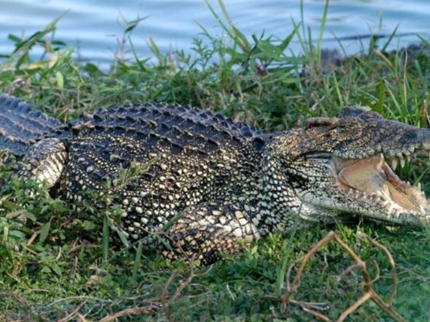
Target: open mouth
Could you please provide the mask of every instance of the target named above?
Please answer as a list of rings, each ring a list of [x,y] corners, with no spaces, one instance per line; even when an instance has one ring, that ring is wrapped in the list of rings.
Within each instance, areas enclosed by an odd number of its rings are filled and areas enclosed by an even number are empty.
[[[399,162],[402,167],[406,164],[404,159],[392,159],[391,163],[392,167],[387,164],[382,153],[378,153],[370,157],[363,159],[344,159],[337,157],[332,157],[332,168],[333,174],[337,181],[338,186],[343,190],[348,191],[351,189],[362,192],[365,197],[372,197],[379,196],[384,203],[394,203],[404,209],[415,212],[420,213],[424,215],[429,207],[429,202],[421,190],[420,186],[413,186],[401,180],[394,172]]]

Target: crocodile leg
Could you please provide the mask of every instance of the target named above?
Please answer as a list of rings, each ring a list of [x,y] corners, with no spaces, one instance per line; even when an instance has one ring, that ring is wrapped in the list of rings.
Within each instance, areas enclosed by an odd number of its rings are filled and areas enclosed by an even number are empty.
[[[214,203],[203,203],[192,209],[190,208],[186,209],[181,217],[165,233],[171,247],[165,247],[161,252],[163,256],[170,260],[175,260],[179,258],[193,258],[196,264],[210,265],[220,259],[220,253],[226,253],[233,254],[241,251],[254,240],[258,240],[259,236],[256,228],[248,216],[238,208],[232,204],[224,204],[222,207]]]
[[[62,141],[56,138],[48,138],[40,141],[31,146],[28,152],[23,159],[21,168],[17,175],[25,180],[32,179],[36,180],[40,184],[45,183],[49,189],[54,186],[61,176],[67,162],[67,154],[66,147]]]

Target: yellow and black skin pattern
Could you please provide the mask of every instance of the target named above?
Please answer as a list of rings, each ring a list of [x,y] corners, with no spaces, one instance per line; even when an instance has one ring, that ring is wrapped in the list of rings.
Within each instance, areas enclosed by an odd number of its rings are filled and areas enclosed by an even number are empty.
[[[311,118],[305,127],[275,133],[263,134],[253,127],[204,110],[176,105],[146,103],[101,110],[89,115],[83,115],[72,124],[65,125],[35,110],[20,100],[6,95],[0,96],[0,150],[7,150],[21,159],[20,178],[38,180],[51,189],[51,195],[69,201],[72,207],[81,213],[89,203],[94,212],[108,211],[114,225],[131,241],[141,241],[169,259],[187,258],[205,266],[219,260],[222,253],[236,253],[260,237],[275,231],[302,228],[319,221],[331,222],[349,215],[362,215],[375,220],[415,226],[426,225],[430,217],[428,201],[418,187],[414,187],[400,180],[392,169],[414,156],[427,156],[430,149],[430,131],[382,118],[378,113],[348,107],[336,118]]]

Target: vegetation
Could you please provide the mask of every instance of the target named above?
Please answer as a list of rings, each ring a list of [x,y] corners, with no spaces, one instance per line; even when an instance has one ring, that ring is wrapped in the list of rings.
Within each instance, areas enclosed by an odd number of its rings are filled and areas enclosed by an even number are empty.
[[[392,270],[384,254],[370,243],[357,235],[357,231],[364,232],[387,247],[395,259],[399,283],[393,307],[408,321],[427,321],[430,317],[430,236],[428,230],[416,231],[401,227],[387,227],[358,219],[349,223],[326,227],[320,224],[309,230],[272,235],[255,244],[241,256],[226,259],[210,268],[194,268],[185,262],[170,263],[141,247],[121,249],[108,244],[110,232],[103,217],[75,213],[60,200],[54,200],[41,191],[40,198],[31,201],[21,182],[11,182],[11,192],[1,196],[0,237],[0,320],[13,321],[95,320],[110,321],[118,315],[121,321],[183,320],[248,321],[272,320],[295,321],[312,321],[316,318],[302,309],[299,302],[323,303],[321,312],[334,320],[363,293],[363,277],[354,271],[344,274],[353,263],[348,255],[336,244],[325,245],[309,262],[294,298],[295,302],[285,303],[287,267],[302,256],[332,229],[368,264],[370,273],[375,279],[373,287],[380,294],[389,294],[392,284]],[[9,38],[15,45],[15,50],[0,61],[0,91],[21,97],[39,109],[65,122],[72,121],[80,113],[131,102],[150,101],[186,104],[209,109],[255,125],[263,131],[274,131],[302,125],[310,116],[335,116],[344,105],[365,105],[387,117],[423,127],[428,126],[430,56],[425,54],[430,45],[422,38],[422,50],[415,52],[400,50],[386,55],[383,50],[390,40],[372,39],[365,54],[347,58],[338,67],[323,58],[320,46],[307,45],[305,28],[299,24],[292,27],[291,34],[280,40],[264,36],[246,37],[234,26],[220,2],[222,15],[218,17],[223,30],[223,37],[214,36],[202,27],[203,35],[194,40],[191,50],[163,54],[151,40],[152,58],[142,57],[133,51],[126,55],[129,59],[114,58],[109,72],[92,63],[75,61],[73,49],[52,38],[56,21],[25,40],[10,34]],[[351,321],[388,321],[389,316],[371,302],[367,302],[350,316]],[[426,191],[430,191],[430,184],[425,163],[401,168],[400,176],[414,182],[421,181]],[[303,42],[303,56],[290,56],[285,52],[293,38]],[[139,21],[132,21],[125,27],[124,42],[132,45],[131,33]],[[10,170],[10,165],[4,165],[1,178]],[[35,58],[34,50],[43,51],[41,58]],[[209,7],[216,16],[217,11]]]

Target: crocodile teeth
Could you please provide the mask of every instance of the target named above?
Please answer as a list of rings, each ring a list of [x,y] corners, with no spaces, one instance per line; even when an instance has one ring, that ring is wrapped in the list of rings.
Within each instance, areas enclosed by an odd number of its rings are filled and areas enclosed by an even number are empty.
[[[374,199],[378,199],[385,202],[386,201],[388,200],[386,196],[387,195],[385,195],[380,191],[376,191],[376,192],[372,194],[372,196]]]
[[[402,169],[405,165],[405,159],[404,158],[400,158],[400,165]]]
[[[393,171],[396,170],[398,164],[398,160],[396,158],[392,158],[394,159],[391,159],[391,167]]]

